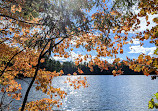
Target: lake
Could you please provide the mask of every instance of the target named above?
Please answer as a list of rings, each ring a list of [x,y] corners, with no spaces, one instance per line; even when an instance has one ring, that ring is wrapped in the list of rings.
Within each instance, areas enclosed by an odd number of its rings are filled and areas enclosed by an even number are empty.
[[[53,82],[53,86],[56,87],[60,87],[60,88],[65,90],[68,94],[64,100],[63,98],[63,103],[62,107],[58,108],[53,108],[56,110],[76,110],[74,111],[81,110],[97,110],[102,111],[100,110],[109,111],[145,111],[149,110],[148,107],[148,102],[151,98],[152,95],[158,91],[158,79],[152,81],[150,75],[149,77],[142,75],[124,75],[113,77],[115,76],[109,75],[85,75],[87,78],[88,83],[90,84],[88,88],[72,89],[74,88],[66,84],[64,84],[64,82],[67,77],[67,76],[58,77],[54,78]],[[45,95],[39,91],[35,91],[34,88],[30,92],[28,101],[35,100],[46,97],[46,95]],[[22,84],[22,95],[24,95],[28,84],[24,82],[23,83],[21,79],[17,81]],[[22,101],[16,101],[11,104],[13,105],[15,109],[20,106],[21,102]],[[31,79],[26,77],[25,81],[30,81]],[[76,78],[73,75],[72,78]]]

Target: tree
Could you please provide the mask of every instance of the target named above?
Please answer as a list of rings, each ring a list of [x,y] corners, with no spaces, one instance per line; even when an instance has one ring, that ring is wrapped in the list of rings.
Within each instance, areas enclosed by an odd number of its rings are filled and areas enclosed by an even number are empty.
[[[98,55],[94,58],[89,54],[83,55],[79,55],[75,62],[77,69],[78,70],[72,74],[76,75],[76,72],[83,73],[79,65],[84,60],[90,59],[88,66],[92,72],[93,70],[93,66],[97,65],[102,70],[108,70],[109,63],[100,59],[100,57],[115,57],[113,64],[121,67],[120,59],[116,57],[118,53],[123,54],[123,45],[128,43],[129,38],[127,33],[131,30],[136,31],[139,27],[140,21],[138,17],[146,17],[147,24],[150,24],[147,13],[150,14],[157,14],[157,0],[151,1],[139,0],[138,4],[140,11],[138,15],[131,12],[126,14],[119,12],[115,6],[110,10],[107,8],[105,0],[87,0],[83,1],[79,0],[55,0],[51,1],[47,0],[30,0],[26,1],[16,0],[3,0],[0,4],[0,15],[1,19],[0,36],[1,57],[0,58],[0,77],[1,91],[14,99],[20,100],[21,96],[21,86],[16,82],[15,78],[19,73],[24,75],[26,77],[32,77],[32,81],[29,85],[22,104],[21,111],[26,110],[31,110],[35,109],[42,110],[51,110],[54,105],[58,107],[63,104],[58,100],[53,100],[52,98],[57,95],[62,99],[66,96],[66,92],[60,90],[60,88],[55,88],[51,86],[51,84],[53,77],[63,75],[63,70],[51,72],[40,68],[40,65],[45,61],[45,57],[54,53],[54,56],[69,58],[71,55],[67,49],[73,50],[75,48],[85,48],[88,52],[95,50]],[[138,71],[143,71],[145,75],[149,75],[152,70],[157,74],[158,63],[157,58],[146,55],[140,55],[137,60],[132,60],[128,58],[123,62],[133,70]],[[146,31],[138,33],[132,38],[136,38],[142,41],[144,40],[148,40],[157,46],[158,44],[157,36],[158,32],[158,27],[157,25],[150,30],[148,28]],[[27,98],[33,83],[37,84],[36,90],[41,90],[50,96],[50,99],[44,99],[27,103]],[[87,85],[86,78],[78,78],[77,83],[69,77],[68,81],[75,89],[80,87],[82,84],[85,88]],[[117,68],[112,71],[114,75],[122,74],[121,69]],[[87,13],[95,6],[98,10],[91,15]],[[112,31],[115,35],[114,37],[108,36]],[[1,101],[1,109],[5,108],[3,103]],[[157,23],[158,19],[154,17],[153,21]],[[127,0],[128,4],[134,1]],[[126,36],[121,36],[121,33],[125,33]],[[76,44],[71,44],[73,40]],[[114,4],[118,2],[118,0],[116,0]],[[157,50],[156,48],[155,54],[157,54]],[[126,5],[131,6],[133,5]]]
[[[28,106],[34,102],[31,102],[26,105],[27,97],[34,81],[39,85],[35,88],[38,90],[42,90],[45,94],[46,92],[52,99],[52,95],[57,94],[62,99],[66,93],[57,88],[53,88],[51,85],[51,81],[54,76],[58,76],[64,73],[63,71],[57,72],[50,72],[39,69],[41,63],[44,62],[44,55],[50,56],[52,50],[58,52],[61,56],[66,55],[64,51],[65,45],[64,47],[64,42],[70,41],[71,37],[78,32],[77,28],[85,26],[81,21],[85,18],[84,13],[80,11],[80,8],[88,6],[88,7],[91,5],[86,5],[86,2],[72,1],[73,4],[81,4],[75,10],[73,5],[70,6],[69,2],[65,1],[56,0],[51,2],[49,1],[40,1],[36,0],[32,1],[12,1],[1,1],[1,24],[2,24],[0,32],[1,32],[1,49],[4,49],[0,52],[5,56],[2,56],[1,67],[1,72],[0,77],[1,75],[2,92],[6,93],[14,99],[14,98],[18,100],[22,97],[20,92],[21,86],[16,82],[15,78],[19,73],[24,75],[26,77],[33,77],[31,82],[26,93],[21,110],[27,109],[29,110],[38,106],[30,107]],[[59,100],[47,99],[49,100],[44,99],[40,101],[37,101],[37,105],[44,101],[49,107],[43,107],[43,105],[40,105],[39,108],[46,109],[50,108],[55,105],[60,106]],[[3,109],[5,105],[1,101],[1,108]],[[61,43],[62,48],[57,45]],[[68,41],[64,41],[67,37]],[[8,65],[12,63],[12,66]],[[46,89],[49,87],[50,90]],[[49,103],[54,103],[50,105]],[[56,64],[59,65],[59,63]]]

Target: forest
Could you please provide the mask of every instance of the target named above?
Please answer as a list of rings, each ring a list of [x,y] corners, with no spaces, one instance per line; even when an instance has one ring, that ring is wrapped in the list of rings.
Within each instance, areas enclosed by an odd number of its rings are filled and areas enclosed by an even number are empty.
[[[113,75],[112,71],[115,70],[116,67],[118,67],[118,65],[113,65],[113,66],[109,63],[108,67],[106,68],[109,68],[105,70],[101,70],[98,66],[99,65],[94,65],[93,67],[93,71],[90,71],[90,68],[88,67],[88,63],[85,62],[81,64],[79,64],[79,68],[85,72],[81,74],[77,72],[77,68],[74,62],[70,61],[60,63],[60,62],[53,59],[51,59],[47,57],[45,58],[45,62],[42,63],[40,67],[41,69],[45,69],[47,71],[51,71],[51,72],[55,71],[60,72],[58,71],[63,70],[64,74],[63,75],[73,74],[75,71],[77,74],[78,75]],[[142,71],[138,72],[132,70],[122,62],[121,61],[121,66],[119,66],[119,70],[120,68],[123,72],[123,75],[143,75],[143,72]],[[153,73],[154,75],[154,72]]]

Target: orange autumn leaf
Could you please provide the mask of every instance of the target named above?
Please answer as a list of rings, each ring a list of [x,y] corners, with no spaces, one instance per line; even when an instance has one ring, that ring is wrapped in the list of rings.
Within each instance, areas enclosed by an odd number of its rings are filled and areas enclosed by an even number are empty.
[[[76,71],[75,73],[74,71],[73,75],[77,75]]]
[[[63,70],[60,70],[60,73],[63,74],[64,74]]]
[[[114,74],[116,74],[116,71],[114,70],[111,72]]]
[[[111,13],[110,11],[111,15],[117,15],[117,11],[111,11]]]
[[[81,74],[85,73],[80,69],[78,67],[78,72]]]
[[[70,53],[74,49],[70,47],[85,48],[88,52],[88,54],[83,57],[83,55],[79,55],[75,62],[74,60],[74,56],[71,58],[74,63],[65,66],[73,66],[72,70],[75,69],[73,75],[77,75],[76,66],[79,66],[78,73],[84,74],[81,69],[84,61],[85,62],[84,67],[89,67],[90,71],[95,71],[95,65],[102,70],[110,70],[112,66],[118,69],[112,71],[113,75],[115,76],[123,73],[120,67],[123,65],[129,66],[130,69],[138,72],[142,71],[145,75],[149,75],[151,71],[158,75],[157,67],[158,68],[157,58],[149,55],[147,56],[142,54],[138,58],[132,59],[129,57],[121,63],[122,61],[117,58],[112,64],[108,62],[103,62],[102,58],[107,57],[116,58],[120,48],[120,54],[123,54],[123,45],[127,44],[130,39],[134,43],[133,39],[137,39],[141,41],[149,40],[156,48],[158,43],[157,38],[157,26],[153,26],[141,32],[137,31],[142,27],[139,26],[141,22],[140,17],[145,17],[148,27],[151,22],[148,15],[157,15],[157,0],[149,0],[153,2],[150,2],[146,0],[140,1],[138,8],[141,11],[137,14],[133,14],[131,10],[129,10],[129,15],[123,16],[119,13],[127,8],[111,10],[110,7],[107,8],[108,1],[102,0],[97,3],[99,4],[89,4],[91,1],[86,2],[87,7],[82,6],[82,9],[72,9],[68,11],[64,11],[64,15],[68,15],[65,20],[62,16],[61,21],[49,12],[59,12],[62,10],[55,10],[59,7],[53,8],[49,2],[45,1],[50,7],[51,10],[44,10],[42,2],[37,2],[36,0],[29,5],[29,11],[28,8],[27,0],[16,0],[16,3],[7,0],[3,0],[1,10],[1,25],[0,30],[1,34],[0,43],[0,71],[4,72],[0,78],[1,89],[2,93],[5,92],[14,99],[20,100],[21,96],[18,94],[22,88],[16,81],[19,74],[22,74],[22,76],[31,78],[36,77],[34,83],[37,85],[34,90],[40,90],[51,98],[44,98],[40,100],[32,101],[26,103],[24,110],[29,110],[27,111],[36,110],[47,111],[52,110],[54,104],[58,105],[63,105],[59,103],[67,94],[59,89],[52,86],[53,78],[64,74],[64,70],[60,70],[64,63],[59,64],[55,69],[51,69],[54,64],[50,59],[49,64],[45,58],[40,61],[44,65],[37,70],[39,56],[42,51],[47,52],[44,57],[48,58],[54,54],[55,58],[64,57],[70,59]],[[76,89],[82,86],[84,87],[88,87],[87,82],[87,78],[81,77],[74,80],[70,77],[65,81]],[[138,32],[129,37],[128,31],[133,31],[131,30]],[[81,14],[83,10],[90,12],[92,13],[87,15]],[[38,13],[45,15],[45,11],[49,17],[38,16]],[[97,9],[94,14],[91,9],[95,8],[91,5],[94,5]],[[158,23],[158,17],[153,18],[153,22]],[[68,4],[62,4],[65,9],[70,5]],[[115,37],[110,36],[111,32],[115,33]],[[49,67],[49,71],[42,67]],[[59,97],[60,101],[58,98],[54,98],[54,95]],[[73,6],[73,1],[69,4]],[[91,16],[92,20],[88,21]],[[39,7],[35,5],[39,3]],[[95,33],[99,31],[99,35]],[[34,72],[38,72],[36,76]],[[49,20],[53,17],[54,20]],[[48,55],[48,50],[51,50]],[[55,1],[53,6],[56,5]],[[73,18],[70,14],[73,14]],[[143,43],[139,44],[143,46]],[[78,2],[77,0],[74,5]],[[113,1],[115,5],[115,0]],[[157,54],[156,49],[155,54]],[[92,56],[87,56],[91,54]],[[56,71],[51,70],[58,70]]]
[[[120,49],[120,54],[123,54],[123,49]]]
[[[43,57],[40,61],[41,63],[45,62],[45,59]]]

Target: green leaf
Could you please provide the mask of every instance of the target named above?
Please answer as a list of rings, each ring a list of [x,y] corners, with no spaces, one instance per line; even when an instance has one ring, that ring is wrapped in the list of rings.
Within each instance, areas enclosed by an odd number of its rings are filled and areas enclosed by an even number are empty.
[[[154,107],[154,99],[153,98],[149,101],[148,106],[149,109],[153,109]]]
[[[158,93],[157,93],[155,94],[154,94],[157,100],[158,100]]]
[[[154,54],[158,55],[158,46],[154,52]]]

